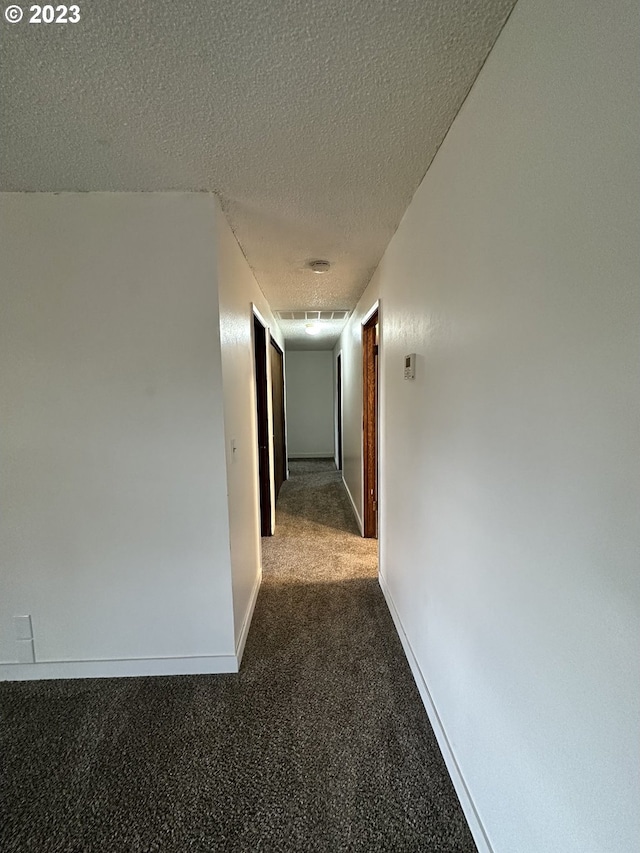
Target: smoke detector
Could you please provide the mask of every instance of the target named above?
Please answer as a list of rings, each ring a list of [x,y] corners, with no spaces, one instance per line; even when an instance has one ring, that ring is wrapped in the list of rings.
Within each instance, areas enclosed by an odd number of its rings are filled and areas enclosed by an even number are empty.
[[[329,271],[331,265],[328,260],[320,259],[315,259],[307,261],[307,267],[312,271],[317,274],[321,274],[325,273]]]

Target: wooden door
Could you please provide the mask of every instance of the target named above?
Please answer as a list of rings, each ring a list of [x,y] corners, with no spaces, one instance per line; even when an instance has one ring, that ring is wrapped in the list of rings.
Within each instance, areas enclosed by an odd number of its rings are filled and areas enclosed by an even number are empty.
[[[273,427],[273,445],[274,467],[275,495],[276,501],[283,482],[286,478],[285,416],[284,391],[284,375],[283,352],[272,338],[271,343],[271,375],[272,397]]]
[[[366,538],[377,538],[378,532],[378,368],[378,312],[376,311],[363,327],[362,333],[363,351],[363,484],[364,488],[363,533]]]

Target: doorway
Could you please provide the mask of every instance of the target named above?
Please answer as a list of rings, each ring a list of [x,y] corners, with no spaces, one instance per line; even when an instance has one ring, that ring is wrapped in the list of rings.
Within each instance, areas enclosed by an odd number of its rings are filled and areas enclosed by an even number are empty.
[[[285,437],[285,411],[284,388],[284,373],[283,352],[272,338],[270,355],[272,400],[273,433],[274,485],[274,502],[277,502],[278,495],[283,482],[287,477],[287,461]]]
[[[369,319],[363,324],[362,331],[363,357],[363,491],[364,495],[363,518],[363,537],[368,538],[378,538],[378,368],[379,334],[378,312],[377,308]]]
[[[266,328],[254,313],[254,348],[256,391],[258,454],[260,511],[261,536],[272,536],[271,517],[271,499],[269,445],[268,390],[267,375],[267,333]]]
[[[336,417],[337,421],[336,442],[336,461],[338,471],[343,471],[343,449],[342,426],[342,354],[338,353],[336,361]]]

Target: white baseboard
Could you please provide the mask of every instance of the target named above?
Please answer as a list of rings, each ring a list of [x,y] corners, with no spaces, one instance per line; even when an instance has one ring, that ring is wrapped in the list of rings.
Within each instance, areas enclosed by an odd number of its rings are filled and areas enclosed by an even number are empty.
[[[352,508],[354,513],[359,530],[361,535],[364,535],[363,530],[363,524],[352,495],[343,475],[342,476],[342,482],[344,486],[351,503]]]
[[[493,853],[493,849],[465,781],[424,677],[407,636],[389,590],[383,576],[379,573],[379,582],[401,642],[419,692],[434,732],[452,782],[479,853]]]
[[[238,670],[240,666],[256,603],[261,584],[261,572],[257,577],[252,591],[248,607],[244,619],[240,634],[236,644],[236,655]]]
[[[38,680],[122,677],[234,673],[238,672],[238,658],[233,654],[228,655],[219,655],[108,660],[60,661],[40,662],[29,664],[7,663],[0,664],[0,681],[17,681]]]

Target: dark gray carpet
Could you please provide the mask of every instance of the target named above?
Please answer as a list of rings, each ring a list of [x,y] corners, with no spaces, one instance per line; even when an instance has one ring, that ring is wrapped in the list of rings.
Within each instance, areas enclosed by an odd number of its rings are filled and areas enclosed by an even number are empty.
[[[184,853],[212,851],[417,851],[421,853],[464,853],[475,850],[376,579],[375,544],[357,536],[348,500],[331,462],[292,462],[292,479],[284,485],[278,505],[278,535],[264,542],[264,577],[240,675],[0,683],[2,787],[0,791],[0,850],[46,853]]]

